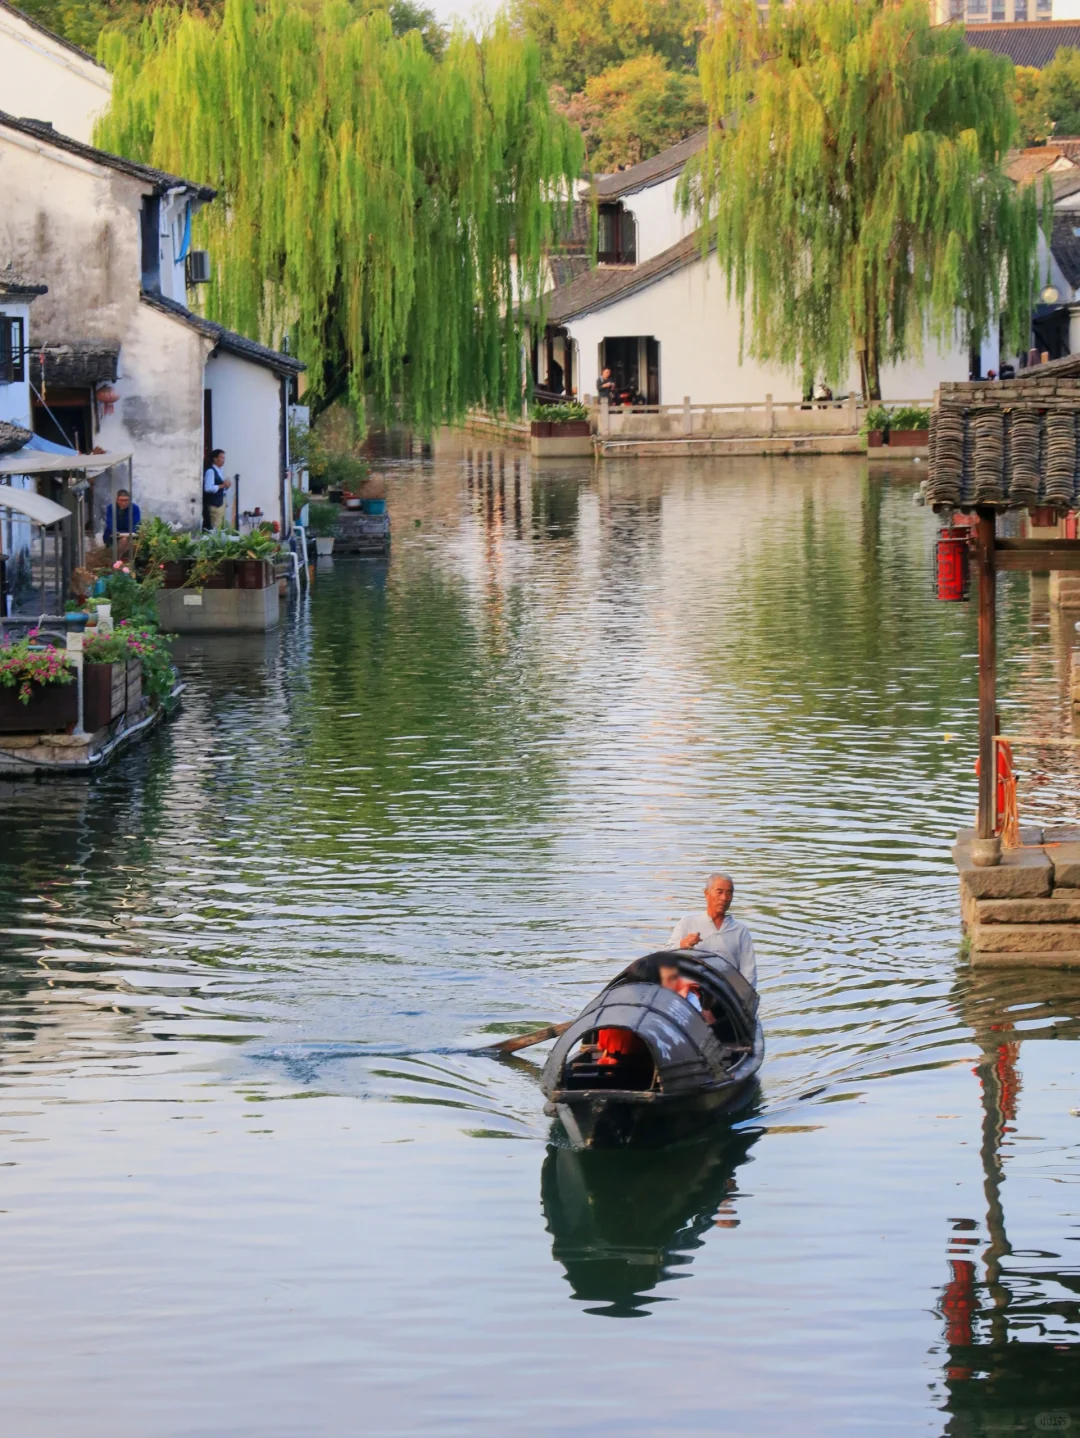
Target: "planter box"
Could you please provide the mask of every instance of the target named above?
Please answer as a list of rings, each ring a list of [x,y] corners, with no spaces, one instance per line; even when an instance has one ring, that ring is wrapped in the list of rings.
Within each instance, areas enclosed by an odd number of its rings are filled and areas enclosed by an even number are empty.
[[[142,707],[142,666],[140,660],[136,659],[128,662],[126,669],[126,710],[128,714],[136,714]]]
[[[190,559],[178,561],[168,561],[162,567],[162,587],[169,589],[179,588],[183,586],[191,572],[194,562]]]
[[[265,559],[248,559],[232,560],[235,585],[239,589],[263,589],[273,578],[271,563]]]
[[[867,433],[867,444],[868,448],[878,448],[882,446],[884,438],[883,431],[879,430],[869,430]]]
[[[205,589],[230,589],[234,587],[236,561],[228,559],[220,560],[215,569],[206,577],[201,587]]]
[[[888,448],[927,448],[929,443],[928,430],[891,430],[888,439]]]
[[[35,686],[29,703],[21,704],[16,688],[0,688],[0,733],[41,732],[68,732],[75,726],[78,716],[78,683],[72,683]]]
[[[552,423],[547,421],[532,420],[530,424],[530,435],[533,437],[546,437],[550,436],[552,429]]]
[[[260,590],[228,589],[210,589],[158,590],[155,599],[159,622],[163,631],[170,633],[261,631],[276,627],[280,622],[278,585],[273,582]]]
[[[126,711],[127,703],[127,689],[126,666],[121,663],[87,663],[84,667],[84,708],[83,727],[92,733],[107,726]]]
[[[582,419],[554,422],[550,423],[550,436],[567,438],[576,437],[588,437],[590,433],[590,421],[586,418]]]

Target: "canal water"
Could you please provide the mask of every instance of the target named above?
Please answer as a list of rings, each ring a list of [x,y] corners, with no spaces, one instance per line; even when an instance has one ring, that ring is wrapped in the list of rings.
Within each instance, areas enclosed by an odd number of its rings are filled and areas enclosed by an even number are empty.
[[[1078,1221],[1080,974],[973,974],[965,968],[949,840],[974,809],[974,614],[931,597],[932,516],[913,504],[914,480],[845,459],[626,462],[515,469],[514,453],[473,464],[450,442],[427,458],[388,463],[395,544],[390,561],[332,560],[277,634],[179,643],[187,695],[174,723],[92,783],[8,784],[0,808],[0,1430],[17,1438],[464,1434],[999,1435],[1080,1429],[1080,1225]],[[737,1123],[667,1154],[576,1157],[554,1142],[537,1083],[542,1052],[499,1064],[470,1049],[574,1012],[624,962],[661,942],[716,868],[735,875],[737,913],[756,933],[767,1049],[759,1094]],[[1002,582],[1002,710],[1007,731],[1069,732],[1066,658],[1076,636],[1025,576]],[[1080,820],[1080,777],[1067,751],[1020,751],[1024,817]]]

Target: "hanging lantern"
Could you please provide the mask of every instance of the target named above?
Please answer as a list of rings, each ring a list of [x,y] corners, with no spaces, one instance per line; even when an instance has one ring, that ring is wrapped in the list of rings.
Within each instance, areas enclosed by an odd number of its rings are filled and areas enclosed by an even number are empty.
[[[96,390],[96,399],[102,407],[103,415],[108,416],[112,414],[121,395],[107,383],[98,386]]]
[[[968,597],[969,579],[969,537],[970,531],[969,527],[947,526],[941,529],[935,549],[936,596],[940,601],[953,602],[963,601]]]

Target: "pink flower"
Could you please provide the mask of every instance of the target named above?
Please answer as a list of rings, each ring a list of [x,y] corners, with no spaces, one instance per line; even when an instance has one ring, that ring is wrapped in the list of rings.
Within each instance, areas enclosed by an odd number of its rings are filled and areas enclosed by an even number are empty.
[[[112,569],[116,570],[123,568],[122,561],[118,560],[113,563]]]

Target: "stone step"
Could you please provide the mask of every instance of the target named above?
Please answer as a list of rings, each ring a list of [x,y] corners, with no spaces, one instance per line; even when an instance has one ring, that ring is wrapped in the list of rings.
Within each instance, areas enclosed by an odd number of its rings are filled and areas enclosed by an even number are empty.
[[[1047,856],[1054,867],[1054,887],[1080,888],[1080,842],[1055,842],[1046,849]]]
[[[1077,924],[1077,941],[1080,946],[1080,892],[1073,896],[1056,891],[1051,897],[1027,899],[982,899],[975,900],[972,921],[979,924]]]
[[[1020,968],[1080,968],[1080,949],[1065,951],[991,951],[980,949],[972,949],[970,956],[971,967]]]
[[[976,923],[971,930],[972,949],[987,952],[1080,952],[1080,926],[1071,924],[1033,924],[1013,925],[997,923],[987,924]]]
[[[1031,898],[1049,895],[1055,868],[1041,847],[1035,847],[1004,850],[1000,865],[988,867],[977,867],[971,862],[971,843],[959,842],[952,848],[953,857],[961,876],[962,887],[966,894],[975,899]]]

